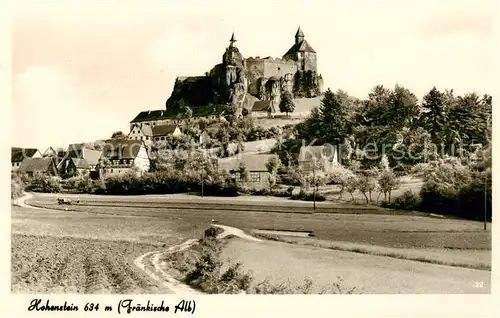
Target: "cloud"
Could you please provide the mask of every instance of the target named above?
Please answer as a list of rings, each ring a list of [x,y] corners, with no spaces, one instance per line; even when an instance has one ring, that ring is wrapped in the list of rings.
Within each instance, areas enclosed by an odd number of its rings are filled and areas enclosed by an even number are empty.
[[[440,10],[435,13],[421,25],[421,32],[424,37],[430,38],[447,36],[459,33],[462,34],[474,34],[480,36],[491,36],[493,32],[493,25],[494,11],[487,7],[478,7],[456,8],[445,10]]]

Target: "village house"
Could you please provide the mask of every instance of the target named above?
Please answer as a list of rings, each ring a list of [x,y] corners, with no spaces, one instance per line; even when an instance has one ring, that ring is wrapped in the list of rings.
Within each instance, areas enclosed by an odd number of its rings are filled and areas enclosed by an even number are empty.
[[[341,164],[340,155],[340,145],[325,145],[321,146],[305,146],[301,147],[298,159],[299,163],[299,166],[305,174],[312,173],[316,169],[323,172],[327,173],[331,172],[333,168]]]
[[[122,140],[112,139],[106,141],[99,164],[100,175],[104,177],[110,176],[121,175],[132,172],[140,174],[149,171],[150,165],[150,159],[145,142],[138,140]]]
[[[154,126],[152,130],[152,134],[154,139],[154,141],[161,141],[166,140],[167,136],[171,135],[175,137],[183,135],[182,134],[182,132],[179,126],[175,124],[170,124],[172,125],[160,125]]]
[[[29,158],[40,158],[43,156],[42,155],[38,149],[32,148],[26,148],[12,147],[11,150],[11,171],[17,171],[20,167],[24,159]]]
[[[274,154],[246,154],[230,158],[219,158],[217,162],[219,171],[226,171],[230,173],[238,183],[245,183],[247,186],[255,188],[263,188],[268,186],[268,173],[266,165],[271,158],[280,158]],[[246,182],[243,181],[239,172],[241,164],[244,164],[248,172],[248,178]]]
[[[93,179],[97,177],[97,167],[102,154],[102,151],[93,150],[89,149],[84,149],[81,158],[68,158],[66,161],[66,174],[69,176],[90,175]]]
[[[175,118],[172,118],[172,116],[168,116],[166,110],[150,110],[146,111],[141,111],[130,123],[130,132],[136,127],[141,129],[146,126],[148,126],[151,128],[157,125],[171,124],[175,124],[179,123],[179,119]]]
[[[146,144],[151,144],[153,141],[153,133],[151,124],[147,123],[143,124],[133,124],[130,132],[128,136],[128,139],[135,140],[144,140]]]
[[[251,116],[255,118],[264,117],[270,117],[272,113],[275,113],[275,107],[273,106],[273,102],[268,100],[259,100],[261,101],[256,101],[253,105],[251,112]]]
[[[60,151],[58,155],[64,155],[64,157],[59,159],[59,164],[56,166],[60,174],[71,177],[81,175],[86,175],[93,174],[94,176],[97,171],[97,166],[102,153],[102,151],[91,149],[90,150],[88,145],[84,143],[69,144],[67,151]]]
[[[21,164],[18,171],[23,174],[25,174],[30,177],[38,175],[51,176],[57,176],[58,174],[57,168],[53,157],[48,157],[44,158],[38,157],[35,158],[25,158]]]

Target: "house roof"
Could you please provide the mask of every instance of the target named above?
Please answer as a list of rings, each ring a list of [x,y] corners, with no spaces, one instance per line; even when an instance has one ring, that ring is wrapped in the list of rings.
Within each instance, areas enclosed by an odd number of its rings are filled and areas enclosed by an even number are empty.
[[[271,108],[271,101],[264,100],[260,100],[255,102],[252,108],[252,112],[268,112]]]
[[[218,159],[218,166],[219,170],[233,171],[239,169],[240,163],[244,163],[249,171],[267,171],[266,165],[269,160],[274,157],[279,158],[276,154],[248,154],[246,155],[238,156],[235,158],[226,158]]]
[[[71,158],[76,168],[81,169],[90,169],[90,165],[88,161],[86,159],[76,158]]]
[[[43,172],[47,171],[50,166],[53,162],[53,158],[49,157],[45,157],[47,158],[25,158],[20,166],[19,171],[24,173],[29,172]]]
[[[312,161],[325,159],[330,161],[334,160],[337,149],[335,146],[331,145],[327,146],[326,144],[322,146],[305,146],[301,147],[298,158],[299,162],[302,161]]]
[[[89,165],[97,165],[102,154],[102,151],[88,149],[84,149],[83,157],[82,159],[86,160]]]
[[[125,139],[121,140],[115,139],[107,140],[103,148],[102,157],[112,160],[121,159],[135,159],[137,156],[140,150],[144,145],[143,141],[135,140],[131,140]]]
[[[134,123],[146,121],[151,121],[170,118],[165,110],[152,110],[150,111],[143,111],[138,114],[130,123]]]
[[[133,128],[138,127],[144,136],[153,136],[152,129],[150,125],[146,124],[142,125],[142,127],[141,128],[138,124],[134,124],[133,127]]]
[[[52,155],[56,155],[57,153],[55,149],[53,147],[49,146],[44,152],[43,154],[44,156],[52,154]]]
[[[305,39],[297,44],[295,44],[286,52],[284,56],[298,52],[305,52],[316,53],[315,51],[309,44]]]
[[[21,162],[26,158],[30,158],[34,156],[38,150],[39,149],[31,148],[24,148],[12,147],[11,150],[11,162]]]
[[[157,125],[152,128],[152,135],[155,136],[165,136],[170,134],[173,133],[178,126],[176,125],[170,125],[166,124],[168,125]]]

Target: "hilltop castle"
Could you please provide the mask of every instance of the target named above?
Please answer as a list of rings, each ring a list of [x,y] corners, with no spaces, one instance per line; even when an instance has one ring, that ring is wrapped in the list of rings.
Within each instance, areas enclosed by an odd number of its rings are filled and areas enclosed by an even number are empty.
[[[179,109],[185,106],[193,107],[211,105],[232,105],[238,114],[244,109],[251,111],[256,104],[266,105],[267,109],[259,109],[274,113],[278,108],[281,95],[284,91],[288,91],[295,97],[315,97],[321,94],[323,82],[321,75],[317,71],[317,54],[305,38],[303,31],[299,28],[295,35],[295,41],[291,48],[280,58],[267,57],[263,58],[257,57],[244,58],[235,44],[237,41],[233,33],[230,39],[230,43],[223,54],[222,63],[217,65],[203,76],[189,77],[177,77],[173,91],[166,103],[167,110]],[[265,103],[255,103],[259,101],[268,101]]]

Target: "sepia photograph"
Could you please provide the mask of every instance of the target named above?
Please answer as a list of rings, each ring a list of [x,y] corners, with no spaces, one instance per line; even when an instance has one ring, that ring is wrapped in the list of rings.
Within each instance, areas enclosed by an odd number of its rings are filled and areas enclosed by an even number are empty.
[[[19,295],[81,294],[86,295],[211,295],[215,294],[280,295],[492,294],[492,198],[493,6],[491,1],[187,1],[82,1],[39,1],[14,8],[12,19],[12,99],[11,111],[10,292]]]

